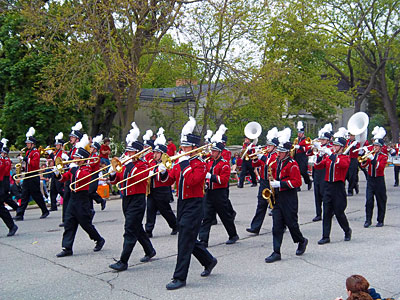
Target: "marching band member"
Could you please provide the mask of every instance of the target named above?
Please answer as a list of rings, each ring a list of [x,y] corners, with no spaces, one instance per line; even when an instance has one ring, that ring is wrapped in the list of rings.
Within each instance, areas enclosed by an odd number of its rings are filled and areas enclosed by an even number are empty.
[[[280,250],[283,238],[285,224],[289,229],[290,233],[294,243],[298,243],[298,247],[296,251],[296,255],[302,255],[305,251],[308,243],[308,239],[304,238],[300,230],[298,222],[298,204],[297,187],[301,187],[301,177],[299,167],[296,161],[290,157],[290,151],[292,144],[290,141],[291,130],[287,128],[278,133],[279,145],[277,149],[278,154],[277,161],[276,179],[270,182],[271,187],[276,189],[275,198],[275,206],[272,211],[273,223],[272,234],[273,232],[273,253],[265,259],[265,263],[272,263],[281,259],[281,255]]]
[[[51,207],[50,211],[56,211],[58,210],[57,205],[57,195],[63,196],[64,192],[64,184],[55,178],[55,174],[53,172],[51,175],[50,191]],[[47,151],[49,155],[49,160],[52,160],[51,166],[55,166],[55,161],[57,157],[62,158],[63,150],[63,145],[65,142],[63,139],[63,134],[64,133],[60,132],[55,136],[55,144],[54,142],[55,148],[56,148],[54,152],[50,150]]]
[[[0,161],[0,217],[8,228],[9,230],[7,236],[11,236],[15,235],[15,234],[18,229],[17,225],[15,225],[10,213],[4,205],[5,199],[7,196],[5,193],[5,184],[4,177],[6,170],[7,167],[4,159],[1,158]],[[4,138],[0,143],[0,148],[4,151],[3,149],[4,145],[3,146]]]
[[[93,206],[93,199],[97,204],[101,204],[101,210],[104,210],[106,206],[106,199],[103,199],[97,192],[99,181],[94,179],[97,179],[99,175],[99,172],[97,172],[100,168],[100,158],[99,153],[101,146],[100,144],[103,139],[103,134],[97,136],[92,139],[92,143],[90,146],[90,153],[89,158],[97,158],[97,160],[92,160],[87,163],[91,168],[91,173],[96,173],[92,175],[91,179],[92,183],[90,183],[89,188],[89,197],[92,201],[91,200],[91,205],[92,213],[94,213]]]
[[[399,185],[399,177],[400,165],[394,165],[394,179],[395,177],[394,187],[400,186]],[[390,152],[391,156],[396,156],[397,158],[400,154],[399,149],[400,151],[400,139],[399,137],[398,143],[395,144],[394,147]]]
[[[372,219],[374,204],[374,195],[377,203],[378,210],[377,223],[376,227],[381,227],[384,225],[384,221],[386,206],[387,199],[385,181],[384,174],[384,170],[387,164],[388,156],[382,152],[382,148],[384,145],[384,140],[380,138],[374,140],[373,148],[373,152],[369,154],[364,162],[362,162],[362,166],[368,168],[367,190],[366,201],[366,220],[363,227],[368,228],[371,224]]]
[[[40,180],[39,175],[35,177],[26,179],[23,180],[22,191],[21,205],[18,207],[16,216],[14,219],[17,221],[23,221],[26,208],[31,196],[40,208],[42,212],[41,219],[45,218],[50,214],[47,208],[42,195],[40,191]],[[35,145],[37,141],[33,135],[35,134],[35,129],[32,127],[30,127],[26,135],[26,141],[25,141],[27,150],[25,155],[22,159],[25,164],[25,172],[35,171],[40,169],[39,165],[40,163],[40,154]],[[34,173],[30,175],[34,175]]]
[[[71,167],[68,171],[61,175],[56,167],[54,167],[54,173],[61,182],[74,182],[86,176],[87,178],[75,184],[75,191],[71,191],[71,196],[66,210],[63,236],[62,243],[62,251],[55,256],[60,257],[64,257],[73,255],[73,245],[76,233],[79,225],[89,235],[90,239],[94,240],[96,243],[93,251],[97,252],[103,248],[105,241],[98,232],[92,223],[91,201],[89,194],[89,185],[81,187],[90,181],[91,168],[87,165],[85,160],[76,161],[76,166]],[[85,159],[89,158],[90,154],[85,148],[89,142],[88,136],[84,134],[79,143],[75,144],[76,149],[73,155],[73,159]]]
[[[267,138],[267,154],[258,154],[256,158],[252,161],[253,167],[261,167],[260,176],[261,177],[259,189],[257,197],[258,201],[255,215],[252,220],[250,227],[246,229],[246,231],[255,234],[259,234],[260,230],[266,214],[269,204],[267,200],[263,198],[262,194],[264,189],[271,189],[268,176],[269,168],[276,170],[276,163],[277,155],[276,149],[279,145],[278,134],[278,129],[275,127],[268,131]]]
[[[152,244],[143,227],[142,223],[146,207],[146,194],[147,180],[142,182],[131,186],[123,190],[122,209],[125,217],[124,234],[124,240],[122,252],[119,261],[113,264],[109,265],[110,268],[119,271],[125,271],[128,267],[128,261],[137,241],[141,244],[145,252],[145,256],[139,260],[142,262],[147,262],[157,254]],[[133,158],[125,163],[122,172],[118,173],[112,172],[110,178],[112,184],[116,184],[124,179],[132,177],[122,184],[125,187],[148,176],[148,171],[133,177],[133,175],[147,169],[147,164],[143,158],[132,157],[143,149],[143,144],[137,140],[140,132],[134,121],[132,124],[133,128],[126,138],[127,146],[125,150],[125,155]]]
[[[222,142],[224,146],[224,148],[221,154],[224,159],[230,163],[231,161],[232,153],[226,147],[226,145],[228,137],[224,134],[222,136]],[[229,185],[228,183],[227,189],[228,205],[230,213],[232,214],[235,219],[236,213],[236,212],[233,208],[232,204],[229,198]],[[227,128],[222,124],[221,123],[219,130],[226,132]],[[213,225],[215,225],[214,222]]]
[[[305,135],[304,130],[303,122],[299,121],[297,125],[298,136],[295,140],[294,145],[295,150],[294,151],[294,159],[297,163],[299,167],[301,175],[304,179],[304,183],[307,184],[308,190],[310,190],[312,186],[312,183],[309,176],[308,171],[308,158],[306,154],[307,150],[311,147],[307,144]],[[300,191],[301,189],[299,186],[298,190]]]
[[[176,266],[172,281],[165,286],[169,290],[178,289],[186,285],[186,281],[192,253],[205,268],[201,275],[202,277],[209,276],[217,263],[217,261],[197,238],[201,224],[203,213],[204,184],[207,171],[206,163],[197,155],[192,156],[186,155],[182,156],[172,169],[167,172],[165,166],[160,165],[159,170],[165,169],[161,179],[171,185],[176,182],[178,186],[178,202],[177,206],[178,236],[178,253]],[[196,123],[195,119],[191,117],[182,130],[181,139],[181,147],[183,154],[195,149],[199,146],[200,141],[200,137],[192,134]]]
[[[71,145],[71,149],[69,150],[68,154],[63,153],[62,155],[62,159],[66,161],[67,160],[72,160],[74,155],[77,150],[76,144],[78,143],[83,136],[82,132],[80,131],[82,128],[82,123],[78,122],[71,128],[71,132],[69,136],[69,141]],[[58,225],[62,227],[64,226],[64,222],[67,209],[70,197],[71,197],[70,183],[71,182],[67,180],[64,184],[63,206],[62,209],[62,223]],[[73,164],[69,166],[70,168],[75,167],[75,164]]]
[[[145,230],[149,237],[153,236],[152,232],[154,228],[156,220],[156,214],[158,210],[162,216],[163,216],[172,230],[171,235],[177,235],[177,222],[175,214],[173,212],[169,202],[172,196],[171,186],[161,181],[160,174],[150,177],[150,192],[147,198],[147,208]],[[165,145],[166,140],[163,133],[163,129],[161,127],[154,142],[155,146],[153,152],[153,159],[149,165],[154,167],[149,173],[157,173],[159,170],[157,164],[161,163],[162,155],[167,153],[167,148]]]
[[[316,215],[312,221],[315,222],[322,220],[322,211],[323,195],[325,190],[324,186],[325,182],[325,169],[317,169],[313,166],[314,195],[315,201]],[[322,155],[323,157],[325,153],[321,153],[319,150],[325,147],[331,148],[330,141],[332,136],[330,132],[331,132],[332,126],[330,122],[324,126],[319,132],[319,142],[313,145],[318,149],[317,158]],[[313,148],[311,148],[307,151],[307,155],[309,156],[313,155]]]
[[[355,135],[350,132],[349,133],[349,138],[346,143],[345,148],[351,150],[345,150],[349,152],[348,153],[350,159],[350,163],[348,171],[346,175],[346,179],[348,182],[348,196],[353,196],[353,190],[355,190],[357,195],[359,193],[358,178],[358,153],[357,149],[361,148],[360,147],[360,143],[355,140]]]
[[[153,160],[153,156],[152,149],[154,149],[154,140],[152,140],[153,133],[152,130],[147,130],[144,136],[143,137],[144,149],[148,149],[150,150],[146,153],[144,158],[147,163],[151,163]]]
[[[229,239],[225,244],[234,244],[239,239],[234,222],[234,218],[230,210],[228,203],[228,198],[227,187],[229,183],[230,173],[230,163],[224,159],[221,154],[224,148],[222,141],[223,132],[218,130],[211,139],[212,144],[211,151],[211,158],[207,163],[207,171],[206,178],[208,186],[205,198],[205,214],[200,228],[199,239],[205,247],[208,247],[209,235],[213,219],[214,219],[217,212],[228,234]]]
[[[4,173],[3,181],[4,193],[4,202],[16,211],[18,208],[18,204],[14,201],[12,199],[10,192],[10,173],[12,165],[12,163],[8,155],[9,151],[9,149],[7,145],[8,140],[4,138],[1,141],[2,145],[1,152],[1,157],[3,160],[5,166]]]
[[[256,175],[254,171],[254,168],[250,159],[243,158],[242,166],[241,171],[239,175],[239,179],[238,188],[243,188],[245,178],[248,173],[250,174],[252,183],[251,187],[253,187],[257,186],[257,180]],[[244,142],[242,148],[242,153],[244,153],[247,149],[247,154],[250,155],[254,153],[255,149],[255,145],[253,144],[249,138],[245,137]]]
[[[322,239],[318,241],[319,246],[330,242],[330,236],[332,220],[333,215],[335,215],[338,222],[345,234],[344,241],[350,241],[352,232],[345,214],[345,210],[347,205],[347,198],[345,188],[345,178],[350,162],[349,156],[344,154],[343,153],[346,142],[344,135],[347,130],[344,128],[340,128],[338,133],[335,134],[335,139],[333,143],[333,151],[328,148],[321,149],[320,151],[326,154],[323,156],[318,156],[317,160],[314,166],[317,169],[325,169],[325,185],[324,183],[325,192],[323,198],[323,230]]]

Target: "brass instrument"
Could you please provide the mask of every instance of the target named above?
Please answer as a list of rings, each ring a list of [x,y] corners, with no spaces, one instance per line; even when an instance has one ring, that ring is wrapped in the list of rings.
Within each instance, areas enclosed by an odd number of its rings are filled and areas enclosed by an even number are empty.
[[[165,153],[161,156],[161,160],[162,162],[156,165],[146,169],[138,173],[124,179],[117,184],[117,186],[118,190],[122,191],[132,186],[141,182],[149,179],[154,176],[162,172],[160,171],[159,171],[139,180],[132,183],[122,188],[121,189],[120,184],[128,180],[141,174],[149,171],[153,169],[163,163],[168,170],[172,168],[173,164],[174,161],[184,156],[186,156],[190,154],[190,157],[193,157],[199,155],[199,151],[204,149],[210,145],[206,144],[204,145],[200,147],[184,153],[170,157],[166,154]]]
[[[253,141],[249,146],[257,144],[258,138],[261,134],[262,132],[262,128],[260,124],[254,121],[249,123],[245,126],[244,132],[245,136],[249,139],[252,139]],[[245,149],[243,149],[240,156],[241,156],[242,160],[249,160],[250,158],[247,152],[249,148],[248,147]]]
[[[267,189],[269,188],[265,188],[264,190],[263,188],[262,195],[263,199],[267,200],[272,211],[273,207],[274,209],[275,199],[275,195],[274,190],[273,188]],[[268,165],[268,181],[270,186],[271,178],[273,179],[271,166],[275,162],[273,162]]]
[[[251,159],[254,159],[258,154],[262,154],[265,155],[269,152],[268,151],[267,149],[262,149],[258,151],[252,154],[251,154],[247,156]]]
[[[298,143],[298,139],[297,137],[294,141],[292,146],[290,150],[290,156],[293,157],[294,157],[296,149],[295,147]]]
[[[360,156],[357,158],[359,163],[363,163],[367,161],[369,155],[375,155],[376,153],[376,151],[374,150],[370,150],[372,151],[367,152],[362,156]]]
[[[68,141],[62,145],[62,149],[65,150],[66,145],[67,145],[71,142],[69,141]]]
[[[37,150],[38,150],[41,157],[45,156],[47,154],[46,151],[50,150],[54,150],[53,151],[57,149],[53,147],[42,148],[44,147],[40,146],[39,147]]]

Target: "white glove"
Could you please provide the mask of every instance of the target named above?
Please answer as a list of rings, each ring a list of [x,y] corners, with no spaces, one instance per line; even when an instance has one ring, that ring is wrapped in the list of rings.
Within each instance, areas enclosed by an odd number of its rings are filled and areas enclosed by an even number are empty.
[[[294,147],[295,149],[299,149],[300,147],[300,145],[295,145]]]
[[[369,151],[367,146],[365,146],[361,148],[360,147],[359,154],[360,155],[365,152],[368,152]]]
[[[255,146],[255,151],[257,152],[261,150],[261,146],[257,146],[256,148]]]
[[[324,151],[326,155],[327,154],[329,157],[332,153],[331,149],[327,148],[326,147]]]
[[[59,171],[55,165],[53,168],[52,168],[55,175],[58,176],[60,174]]]
[[[164,174],[166,171],[167,170],[164,164],[162,163],[158,166],[158,170],[162,173],[160,174]]]
[[[23,157],[22,156],[18,156],[19,161],[20,160],[23,160]]]
[[[78,167],[79,166],[75,163],[70,163],[69,165],[69,169],[70,168]]]
[[[280,181],[279,181],[274,180],[270,182],[270,186],[273,188],[279,188],[280,186]]]
[[[178,163],[183,162],[181,161],[189,160],[190,156],[183,156],[179,158]]]
[[[260,161],[261,159],[264,155],[260,153],[261,154],[257,154],[257,157]]]
[[[314,147],[316,148],[320,148],[321,144],[320,142],[315,141],[313,144]]]
[[[65,153],[62,153],[61,157],[64,161],[69,160],[69,156]]]
[[[212,178],[211,177],[211,173],[207,172],[209,173],[207,173],[205,178],[208,179]]]
[[[149,176],[148,174],[149,177],[153,176],[154,172],[155,171],[151,170],[149,172]]]
[[[374,155],[373,154],[369,154],[368,157],[368,159],[373,160],[374,159]]]
[[[52,154],[52,150],[48,150],[45,152],[49,155]]]

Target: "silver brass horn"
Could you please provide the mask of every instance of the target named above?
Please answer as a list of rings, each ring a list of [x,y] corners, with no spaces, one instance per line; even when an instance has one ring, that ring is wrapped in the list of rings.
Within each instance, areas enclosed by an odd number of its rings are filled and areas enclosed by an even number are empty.
[[[360,143],[361,147],[363,146],[367,138],[367,134],[369,121],[369,118],[367,114],[363,112],[359,112],[352,115],[348,122],[347,127],[349,134],[355,135],[355,140]]]

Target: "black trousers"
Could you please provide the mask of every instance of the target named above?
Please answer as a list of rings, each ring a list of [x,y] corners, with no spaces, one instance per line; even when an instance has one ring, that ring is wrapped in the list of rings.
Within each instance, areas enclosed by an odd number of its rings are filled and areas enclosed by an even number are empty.
[[[316,216],[318,216],[322,217],[322,210],[323,196],[325,188],[324,186],[325,184],[325,179],[324,181],[325,173],[325,169],[321,170],[314,170],[314,192],[315,202]]]
[[[276,196],[276,203],[274,209],[272,210],[273,224],[272,232],[273,234],[273,246],[274,252],[280,254],[280,250],[283,238],[285,224],[287,227],[291,235],[293,242],[296,243],[304,242],[304,238],[300,230],[298,222],[298,204],[297,189],[289,189],[291,190],[281,191],[275,194]]]
[[[38,175],[37,177],[26,179],[23,180],[22,189],[21,205],[18,207],[17,212],[17,216],[24,216],[25,211],[27,207],[31,196],[40,208],[43,214],[47,212],[48,212],[48,210],[44,201],[43,196],[40,191],[40,179]]]
[[[349,232],[350,228],[347,218],[345,214],[345,210],[347,206],[347,199],[344,182],[340,181],[335,182],[325,182],[325,191],[323,199],[323,238],[329,238],[330,236],[333,215],[335,215],[338,222],[341,227],[345,233]]]
[[[10,180],[9,176],[4,176],[3,181],[4,198],[4,202],[7,204],[16,211],[18,208],[18,204],[13,200],[12,199],[10,192]]]
[[[394,172],[395,184],[398,185],[399,183],[399,176],[400,166],[394,166]]]
[[[89,187],[89,197],[91,200],[91,207],[93,215],[94,215],[95,212],[93,206],[93,199],[97,204],[101,204],[104,201],[102,197],[97,193],[98,185],[99,181],[97,180],[96,180],[90,184]],[[92,175],[91,180],[96,179],[98,178],[99,174],[97,173]]]
[[[170,228],[174,230],[177,228],[177,222],[175,214],[174,214],[170,205],[170,200],[172,196],[170,186],[166,187],[162,187],[151,189],[150,193],[147,197],[147,209],[146,218],[145,231],[150,233],[153,231],[156,221],[156,216],[158,210],[167,222]]]
[[[9,211],[4,207],[4,200],[6,195],[4,193],[4,189],[3,187],[4,181],[2,182],[0,182],[0,217],[9,229],[12,229],[14,225],[14,222]]]
[[[123,248],[120,259],[124,263],[128,263],[128,261],[136,243],[138,241],[142,246],[146,255],[150,255],[154,250],[153,246],[145,231],[144,231],[142,223],[146,207],[145,194],[135,194],[137,195],[125,196],[123,198],[122,205],[123,213],[125,218],[124,233],[124,239]]]
[[[173,278],[185,281],[187,277],[189,267],[192,253],[200,263],[200,264],[206,267],[212,263],[213,257],[207,249],[197,239],[202,219],[202,198],[196,198],[183,199],[178,199],[177,219],[179,232],[178,235],[178,251],[176,267]]]
[[[268,183],[265,179],[261,179],[258,193],[257,197],[258,201],[255,215],[252,220],[251,223],[250,228],[255,231],[259,232],[262,226],[267,211],[268,205],[268,201],[262,197],[262,192],[265,188],[269,188],[269,184]]]
[[[349,183],[348,186],[348,191],[349,193],[353,193],[353,191],[356,187],[358,183],[358,162],[357,158],[351,158],[350,161],[350,163],[348,171],[346,175],[346,181],[347,179]]]
[[[308,172],[308,158],[305,153],[298,153],[297,155],[296,153],[294,160],[298,163],[300,172],[302,177],[303,177],[304,183],[308,185],[311,181]]]
[[[62,221],[64,224],[67,209],[71,195],[71,191],[69,186],[70,186],[71,181],[66,181],[64,184],[63,204],[62,211]]]
[[[199,239],[208,243],[210,231],[213,219],[213,216],[217,213],[223,224],[228,234],[229,238],[237,236],[237,233],[235,225],[233,216],[229,210],[227,193],[227,189],[223,188],[219,189],[213,190],[208,190],[205,197],[206,199],[205,217],[202,221],[199,233]]]
[[[71,192],[71,197],[68,205],[65,217],[63,238],[62,243],[62,247],[68,250],[72,250],[73,245],[76,233],[79,225],[89,236],[91,240],[98,241],[102,239],[102,238],[92,223],[92,218],[90,208],[90,204],[89,195],[87,191],[76,192]]]
[[[64,183],[63,183],[58,180],[54,176],[51,178],[50,189],[51,209],[53,210],[57,210],[57,195],[59,195],[62,197],[64,194]]]
[[[243,160],[239,177],[239,186],[243,187],[244,181],[247,174],[250,174],[251,178],[251,182],[254,184],[257,184],[257,181],[253,166],[251,160]]]
[[[385,215],[387,199],[385,180],[384,175],[379,177],[368,177],[367,184],[366,206],[366,220],[371,222],[373,214],[374,204],[374,195],[376,200],[378,209],[377,221],[383,223]]]

